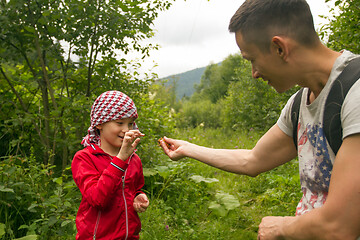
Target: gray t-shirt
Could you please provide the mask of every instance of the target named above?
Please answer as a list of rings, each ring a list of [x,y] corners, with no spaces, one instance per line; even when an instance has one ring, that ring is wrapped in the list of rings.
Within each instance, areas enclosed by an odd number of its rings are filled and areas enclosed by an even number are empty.
[[[323,129],[323,116],[325,103],[331,87],[331,85],[343,70],[350,60],[358,56],[348,51],[344,50],[340,56],[336,59],[327,83],[316,99],[311,104],[307,104],[307,97],[309,93],[309,89],[305,88],[302,95],[299,115],[298,136],[298,152],[300,179],[303,196],[296,209],[296,215],[301,215],[315,208],[321,207],[326,200],[335,156],[326,139]],[[341,119],[343,131],[343,138],[356,133],[360,133],[360,81],[357,81],[350,89],[343,103],[341,110]],[[284,133],[291,137],[293,134],[292,130],[293,128],[291,120],[291,109],[295,93],[289,100],[283,110],[277,122],[277,124]]]

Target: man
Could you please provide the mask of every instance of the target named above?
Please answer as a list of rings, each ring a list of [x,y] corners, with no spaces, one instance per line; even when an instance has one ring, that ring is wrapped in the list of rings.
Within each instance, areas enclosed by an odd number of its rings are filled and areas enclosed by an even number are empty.
[[[280,217],[264,217],[259,227],[258,240],[279,239],[360,239],[360,109],[360,81],[356,82],[348,93],[341,110],[341,119],[343,131],[343,142],[336,156],[325,139],[322,124],[325,101],[332,83],[342,71],[349,61],[357,56],[347,51],[335,52],[322,44],[314,29],[313,19],[308,5],[305,0],[246,0],[230,20],[229,31],[235,33],[236,42],[240,49],[243,57],[252,62],[252,74],[254,78],[261,78],[281,93],[296,85],[304,87],[301,103],[297,136],[298,144],[296,149],[292,136],[291,108],[294,96],[289,99],[276,124],[261,138],[252,150],[233,150],[205,148],[185,141],[166,138],[160,143],[164,151],[172,160],[178,160],[184,157],[189,157],[225,171],[254,176],[272,169],[289,161],[298,156],[299,160],[301,187],[304,194],[296,210],[296,216]]]

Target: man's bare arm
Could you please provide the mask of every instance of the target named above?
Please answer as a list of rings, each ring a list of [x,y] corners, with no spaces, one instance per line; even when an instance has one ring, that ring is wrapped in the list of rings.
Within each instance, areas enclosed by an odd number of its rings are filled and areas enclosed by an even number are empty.
[[[170,139],[165,137],[163,140],[170,144],[170,148],[163,141],[160,143],[165,152],[171,159],[176,160],[180,159],[184,157],[189,157],[200,161],[211,166],[230,172],[252,176],[254,176],[272,169],[289,161],[296,156],[296,150],[292,138],[283,133],[277,125],[274,125],[258,142],[254,148],[250,150],[244,149],[215,149],[204,147],[189,143],[185,141]]]

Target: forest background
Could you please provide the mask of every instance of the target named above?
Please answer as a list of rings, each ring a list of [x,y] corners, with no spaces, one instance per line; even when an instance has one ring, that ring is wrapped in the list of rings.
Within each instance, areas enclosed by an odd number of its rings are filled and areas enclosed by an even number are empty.
[[[220,65],[212,64],[207,67],[193,96],[176,100],[176,81],[168,86],[158,81],[156,74],[150,72],[144,76],[140,76],[141,61],[128,61],[127,54],[136,51],[146,58],[151,50],[159,47],[155,44],[145,44],[141,41],[154,35],[153,22],[160,11],[166,11],[173,2],[160,0],[118,1],[40,0],[36,1],[12,0],[1,0],[0,5],[0,227],[0,239],[73,239],[76,233],[75,217],[82,196],[72,180],[70,165],[74,153],[81,148],[80,141],[87,131],[91,105],[97,96],[103,92],[112,89],[120,90],[128,94],[136,103],[140,117],[136,123],[146,135],[139,146],[138,153],[144,163],[145,189],[152,205],[141,216],[143,227],[141,239],[255,239],[258,224],[264,215],[293,215],[300,193],[296,159],[286,165],[254,178],[222,172],[191,160],[173,162],[167,159],[157,144],[157,139],[165,135],[187,140],[206,146],[220,148],[251,148],[262,134],[275,123],[280,112],[289,97],[297,88],[280,95],[261,81],[251,79],[251,66],[237,54],[228,56]],[[335,50],[347,49],[355,53],[360,53],[360,0],[335,1],[329,23],[321,28],[319,34],[326,45]]]

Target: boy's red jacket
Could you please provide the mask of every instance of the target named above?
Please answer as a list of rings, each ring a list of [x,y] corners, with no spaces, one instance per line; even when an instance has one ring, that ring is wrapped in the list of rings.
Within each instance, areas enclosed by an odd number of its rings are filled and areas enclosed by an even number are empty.
[[[133,201],[136,195],[140,194],[144,183],[142,164],[140,158],[134,153],[127,161],[123,161],[118,158],[109,155],[96,145],[91,145],[77,152],[74,157],[72,164],[72,173],[75,182],[82,194],[82,198],[76,219],[76,224],[78,232],[76,239],[80,240],[85,239],[104,239],[108,240],[113,239],[138,239],[141,226],[140,220],[137,213],[133,207]]]

